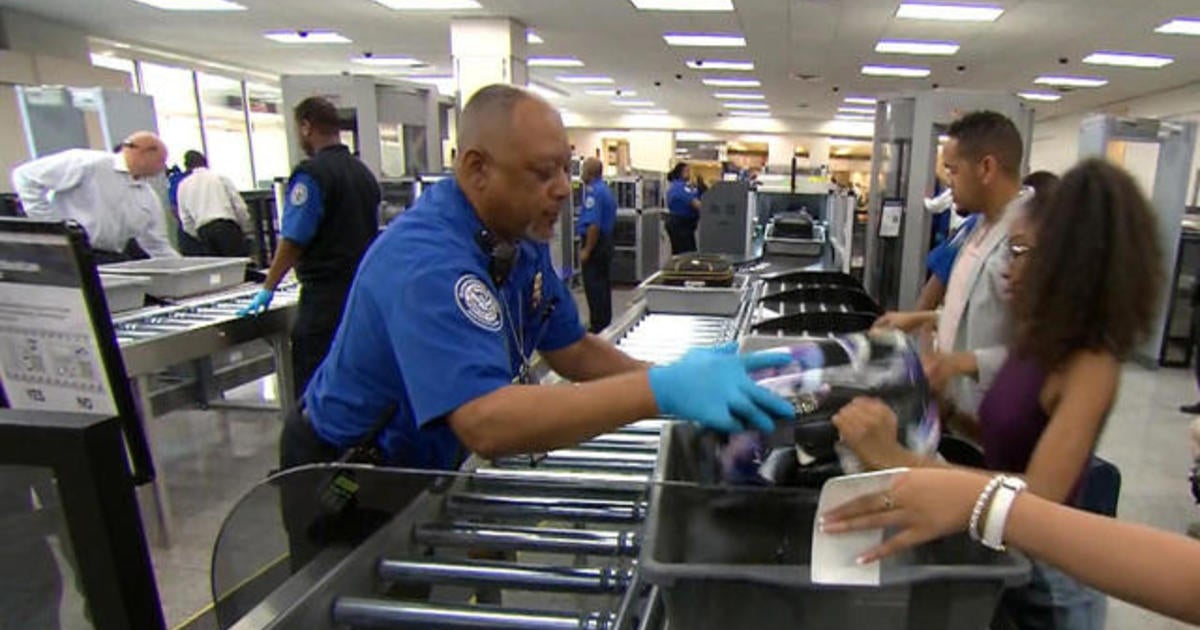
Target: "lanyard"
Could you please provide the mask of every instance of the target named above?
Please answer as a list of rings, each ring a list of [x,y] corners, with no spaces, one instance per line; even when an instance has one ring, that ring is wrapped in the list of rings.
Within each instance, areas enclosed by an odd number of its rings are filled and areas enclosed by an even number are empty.
[[[520,363],[517,374],[512,381],[516,384],[532,384],[532,354],[540,344],[549,328],[550,317],[557,305],[557,301],[553,299],[548,301],[537,311],[540,315],[539,327],[533,339],[532,349],[527,350],[525,343],[523,311],[520,290],[517,291],[517,318],[513,319],[502,287],[500,299],[502,314],[505,321],[502,332],[510,366],[513,355],[512,347],[515,343],[520,359]]]

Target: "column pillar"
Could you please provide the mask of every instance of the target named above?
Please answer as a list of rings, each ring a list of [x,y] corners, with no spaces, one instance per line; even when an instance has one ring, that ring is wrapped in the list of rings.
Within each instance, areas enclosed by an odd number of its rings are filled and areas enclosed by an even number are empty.
[[[451,20],[451,46],[455,81],[458,92],[459,111],[476,91],[490,84],[501,83],[523,86],[527,85],[528,77],[526,63],[526,26],[522,22],[509,18],[464,18]]]

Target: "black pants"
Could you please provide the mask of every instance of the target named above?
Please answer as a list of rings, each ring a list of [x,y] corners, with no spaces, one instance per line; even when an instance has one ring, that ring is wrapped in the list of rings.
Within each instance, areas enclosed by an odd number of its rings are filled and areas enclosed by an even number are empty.
[[[612,237],[602,236],[582,270],[583,281],[589,312],[589,332],[598,333],[611,324],[612,316],[611,272],[613,253]]]
[[[349,286],[326,286],[315,283],[307,283],[302,286],[298,316],[291,335],[292,347],[292,361],[295,397],[302,399],[308,383],[328,352],[340,321]]]
[[[204,224],[196,230],[208,256],[241,257],[249,255],[249,250],[244,233],[239,225],[234,221],[227,219],[217,219]]]
[[[666,226],[671,246],[671,254],[675,255],[697,251],[696,234],[699,218],[687,218],[674,215],[668,215]]]

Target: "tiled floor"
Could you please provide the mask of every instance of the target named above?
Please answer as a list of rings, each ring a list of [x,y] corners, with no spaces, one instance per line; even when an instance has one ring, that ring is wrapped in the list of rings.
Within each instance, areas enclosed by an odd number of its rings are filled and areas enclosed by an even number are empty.
[[[171,413],[156,420],[158,451],[172,500],[176,531],[175,544],[169,549],[151,548],[168,627],[177,628],[211,603],[209,572],[212,549],[222,522],[241,496],[275,466],[279,418],[267,413],[239,411],[191,410]],[[1125,370],[1118,403],[1102,438],[1100,455],[1116,463],[1124,474],[1120,518],[1182,533],[1200,514],[1187,491],[1186,474],[1191,460],[1187,437],[1190,418],[1177,412],[1177,405],[1195,400],[1197,393],[1189,371],[1177,370],[1148,370],[1131,364]],[[1189,627],[1114,600],[1110,603],[1108,629],[1167,630]],[[65,628],[84,627],[76,606],[63,605]],[[622,289],[614,298],[614,308],[618,313],[626,306],[631,292]],[[235,393],[239,396],[259,396],[258,385]]]

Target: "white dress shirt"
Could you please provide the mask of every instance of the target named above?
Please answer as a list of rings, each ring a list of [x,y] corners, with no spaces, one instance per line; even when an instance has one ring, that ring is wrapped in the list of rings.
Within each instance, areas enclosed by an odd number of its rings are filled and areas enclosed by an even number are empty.
[[[70,149],[19,165],[13,170],[12,181],[27,216],[34,219],[53,220],[74,220],[83,226],[94,249],[119,252],[124,250],[129,239],[135,239],[144,251],[152,257],[180,257],[168,239],[162,202],[147,180],[132,177],[122,154],[84,149]]]
[[[225,219],[235,221],[245,232],[250,226],[250,219],[247,207],[236,187],[229,178],[202,167],[197,167],[179,184],[176,196],[181,224],[185,232],[193,236],[198,236],[197,232],[199,228],[214,220]]]

